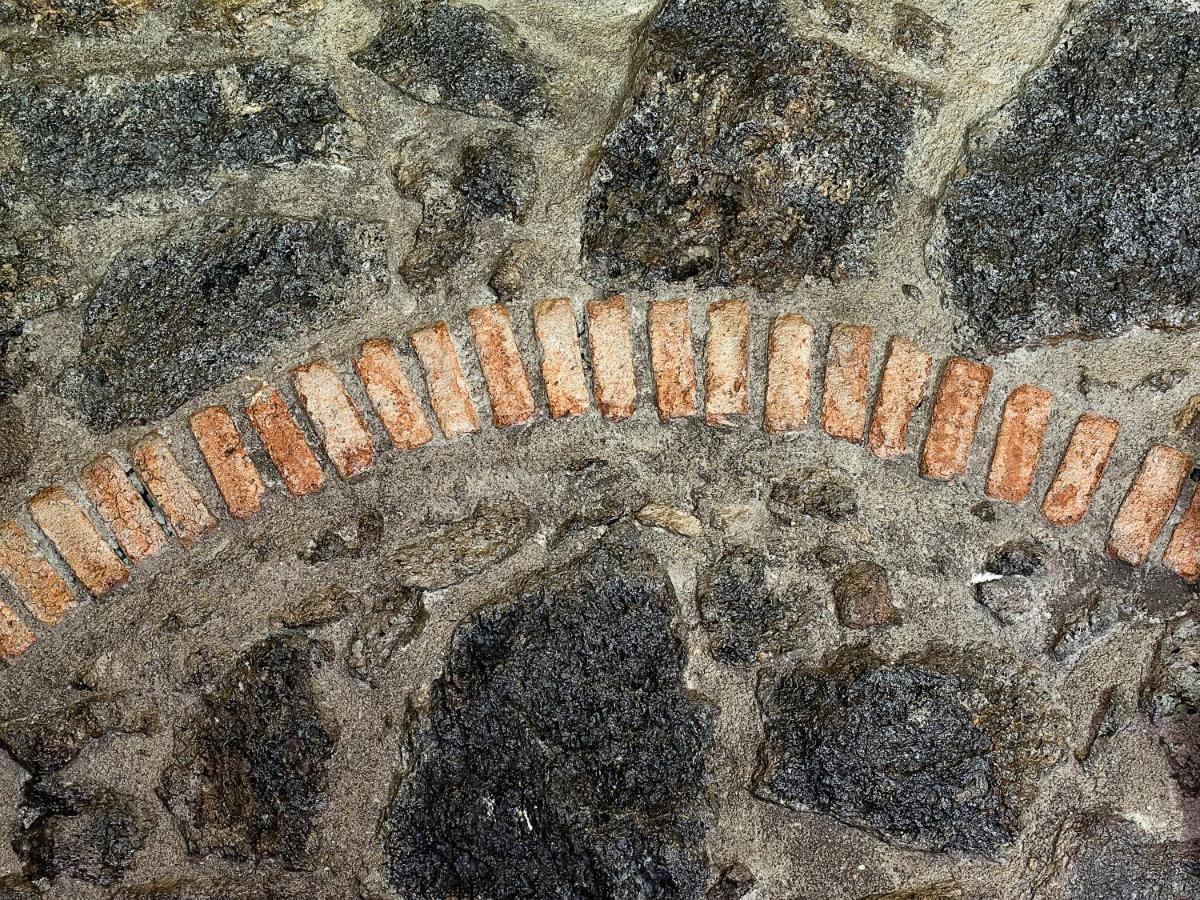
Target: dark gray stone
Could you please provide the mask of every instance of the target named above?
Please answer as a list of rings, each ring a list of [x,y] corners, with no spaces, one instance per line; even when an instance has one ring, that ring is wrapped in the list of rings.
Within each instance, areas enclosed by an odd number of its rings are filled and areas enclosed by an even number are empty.
[[[1154,672],[1149,690],[1145,699],[1153,726],[1182,792],[1193,797],[1200,797],[1200,624],[1193,616],[1177,622],[1167,629],[1157,648]]]
[[[900,610],[895,606],[888,573],[885,568],[872,561],[860,561],[850,566],[833,584],[833,597],[838,620],[844,627],[858,629],[889,627],[901,624],[903,620]]]
[[[763,654],[790,644],[788,637],[798,623],[799,616],[796,603],[772,590],[767,583],[768,558],[760,552],[738,548],[723,555],[703,578],[698,591],[698,603],[703,626],[708,636],[710,652],[722,663],[740,666],[753,665]]]
[[[50,707],[34,715],[11,719],[0,725],[0,746],[20,765],[37,778],[59,772],[69,766],[89,744],[114,733],[144,733],[154,726],[152,719],[128,714],[122,707],[119,698],[106,694],[95,694],[68,705]]]
[[[517,501],[482,501],[470,516],[437,528],[402,545],[392,557],[393,567],[402,585],[429,590],[441,589],[477,574],[511,556],[533,535],[537,526],[528,509]]]
[[[854,516],[858,511],[858,501],[853,485],[845,478],[831,473],[809,470],[795,478],[779,479],[772,483],[767,504],[769,512],[779,521],[790,526],[798,526],[813,518],[839,523]]]
[[[370,604],[355,624],[346,655],[347,668],[355,677],[373,685],[384,675],[394,654],[415,639],[424,628],[428,618],[421,591],[404,586],[398,579],[385,579],[370,589]]]

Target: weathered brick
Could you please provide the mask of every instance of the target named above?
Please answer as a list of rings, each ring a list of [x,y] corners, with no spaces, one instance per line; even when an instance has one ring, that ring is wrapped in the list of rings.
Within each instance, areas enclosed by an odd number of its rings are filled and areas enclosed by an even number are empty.
[[[365,342],[355,362],[355,367],[367,395],[396,449],[413,450],[432,441],[433,433],[418,398],[402,368],[394,348],[388,340],[378,339]]]
[[[696,396],[697,383],[689,317],[689,305],[686,299],[650,302],[648,310],[648,327],[651,361],[660,418],[664,421],[694,415],[697,409]]]
[[[542,352],[541,368],[551,417],[558,418],[584,414],[589,408],[588,386],[584,373],[578,335],[578,325],[570,299],[561,298],[542,301],[535,305],[533,313],[535,330]]]
[[[152,495],[183,546],[190,549],[204,533],[217,528],[217,521],[205,504],[198,490],[179,464],[164,437],[156,432],[151,432],[133,445],[130,451],[131,460],[138,475]]]
[[[484,378],[491,401],[493,420],[496,427],[503,428],[526,422],[534,416],[534,405],[527,373],[514,336],[507,308],[501,304],[475,308],[468,312],[468,321],[472,329]]]
[[[374,443],[359,411],[355,406],[338,375],[325,360],[317,360],[293,370],[292,375],[298,398],[320,434],[328,456],[341,476],[348,479],[366,470],[374,460]]]
[[[325,472],[301,429],[292,416],[283,397],[276,388],[268,386],[255,395],[245,407],[246,413],[278,471],[287,490],[295,496],[308,495],[321,488],[325,481]]]
[[[32,631],[24,624],[10,605],[4,601],[0,601],[0,657],[7,658],[13,658],[21,655],[34,643],[35,637]]]
[[[623,419],[633,415],[636,403],[636,378],[628,303],[624,297],[615,296],[610,298],[589,301],[587,305],[588,341],[596,402],[601,414],[610,419]]]
[[[1006,402],[997,438],[985,493],[989,497],[1011,503],[1019,503],[1025,500],[1033,486],[1044,438],[1049,422],[1054,396],[1049,391],[1030,385],[1022,385],[1011,393]]]
[[[714,302],[708,309],[708,329],[705,369],[705,410],[707,423],[714,426],[731,426],[748,414],[748,353],[750,320],[749,307],[745,301],[731,301]]]
[[[959,357],[954,357],[947,361],[943,372],[922,454],[921,473],[926,477],[941,480],[949,480],[965,473],[993,374],[991,367]]]
[[[1043,514],[1048,521],[1057,526],[1073,526],[1082,521],[1099,486],[1119,434],[1120,424],[1114,420],[1091,414],[1083,414],[1076,424],[1053,481],[1042,503]]]
[[[430,402],[443,434],[450,439],[477,431],[480,426],[460,362],[447,326],[443,321],[412,332],[409,338],[425,371]]]
[[[812,374],[812,348],[814,340],[814,328],[803,316],[795,314],[782,314],[775,319],[770,330],[768,342],[768,367],[763,426],[766,431],[774,433],[797,431],[806,427],[809,415]]]
[[[189,420],[191,429],[207,465],[231,515],[239,519],[248,519],[258,512],[265,489],[264,482],[248,454],[233,418],[225,407],[211,406],[194,413]]]
[[[1114,557],[1136,566],[1144,563],[1173,510],[1193,465],[1193,460],[1175,448],[1164,445],[1154,445],[1148,452],[1142,466],[1113,523],[1107,546],[1107,552]]]
[[[891,337],[888,346],[887,355],[868,434],[868,447],[878,458],[887,459],[904,454],[907,450],[907,438],[913,414],[925,398],[932,367],[932,357],[909,340],[902,337]]]
[[[822,426],[826,433],[833,437],[855,443],[861,443],[866,428],[872,329],[865,326],[838,324],[832,330],[829,343],[822,401]]]
[[[166,536],[140,492],[131,483],[122,464],[109,454],[98,458],[84,470],[79,481],[90,500],[109,527],[125,554],[135,563],[159,553],[167,547]]]
[[[89,592],[99,596],[128,579],[128,570],[106,540],[92,524],[76,501],[60,487],[49,487],[33,497],[27,504],[32,520],[54,545],[59,554]]]
[[[54,624],[61,620],[68,609],[75,601],[67,584],[42,555],[25,531],[16,522],[8,521],[0,524],[0,570],[21,594],[28,609],[37,619],[48,624]]]
[[[1165,564],[1183,578],[1189,581],[1200,581],[1200,488],[1197,488],[1183,517],[1174,530],[1164,557]]]

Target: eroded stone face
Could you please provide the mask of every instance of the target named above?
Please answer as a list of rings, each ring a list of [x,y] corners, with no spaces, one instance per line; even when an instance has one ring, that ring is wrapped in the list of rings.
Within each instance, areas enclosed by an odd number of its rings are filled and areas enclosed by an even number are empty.
[[[802,618],[798,598],[786,596],[771,586],[768,579],[768,557],[759,551],[737,548],[723,555],[702,579],[697,596],[703,626],[708,635],[710,651],[717,660],[727,664],[745,666],[757,661],[760,655],[790,644],[789,636]]]
[[[492,500],[479,504],[471,515],[434,529],[403,544],[391,558],[392,569],[403,586],[434,590],[454,584],[510,557],[532,536],[536,528],[536,522],[524,505],[516,501]]]
[[[34,715],[9,720],[0,725],[0,746],[20,765],[36,777],[58,773],[70,765],[89,744],[113,733],[128,733],[147,730],[152,724],[149,720],[129,714],[122,706],[120,698],[98,692],[67,706],[52,706]]]
[[[1166,632],[1158,648],[1154,678],[1148,698],[1150,716],[1169,762],[1182,790],[1190,796],[1200,796],[1200,625],[1193,617],[1178,622]]]

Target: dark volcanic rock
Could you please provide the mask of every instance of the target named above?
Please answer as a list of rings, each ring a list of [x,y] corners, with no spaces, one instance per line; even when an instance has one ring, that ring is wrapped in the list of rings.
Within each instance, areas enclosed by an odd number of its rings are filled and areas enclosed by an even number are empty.
[[[1167,631],[1157,649],[1154,675],[1146,699],[1150,717],[1181,789],[1190,796],[1200,796],[1200,625],[1195,618],[1187,618],[1178,622]]]
[[[404,544],[395,553],[392,563],[403,585],[431,590],[447,587],[499,563],[511,556],[533,535],[537,526],[528,509],[518,502],[493,500],[480,503],[470,516],[437,528]]]
[[[768,586],[767,564],[769,559],[763,554],[752,550],[738,549],[727,553],[719,559],[703,580],[698,591],[698,603],[703,626],[708,635],[710,651],[717,660],[727,664],[744,666],[754,663],[762,653],[775,649],[793,626],[797,617],[794,605]]]
[[[54,706],[32,716],[11,719],[0,725],[0,745],[20,765],[35,776],[43,776],[61,771],[74,761],[88,744],[111,733],[145,732],[153,723],[148,719],[136,719],[126,714],[115,697],[104,694],[96,694],[67,706]]]
[[[459,5],[438,0],[419,0],[398,9],[388,17],[374,43],[353,57],[355,62],[386,80],[404,94],[420,101],[480,116],[488,116],[523,122],[548,114],[545,73],[507,19],[470,4]]]
[[[631,95],[591,177],[583,229],[584,252],[599,276],[619,282],[679,281],[694,277],[700,285],[751,283],[767,289],[793,285],[807,275],[837,277],[861,270],[871,234],[888,215],[912,131],[916,95],[871,65],[828,43],[793,40],[777,0],[667,0],[645,33]]]
[[[485,896],[493,898],[640,897],[698,897],[705,879],[701,855],[704,758],[711,738],[711,713],[681,687],[686,652],[672,630],[673,599],[668,579],[652,562],[629,551],[602,546],[571,569],[551,574],[512,602],[481,612],[457,630],[445,675],[437,683],[428,721],[415,739],[412,768],[402,779],[391,811],[385,848],[392,885],[406,898]]]
[[[893,596],[887,569],[871,561],[860,561],[851,566],[833,584],[833,597],[838,620],[845,628],[866,629],[899,625],[902,621],[900,610],[894,605]]]
[[[1200,251],[1191,235],[1200,211],[1200,14],[1185,4],[1152,0],[1102,0],[1088,7],[1050,63],[985,132],[974,137],[961,174],[948,191],[943,210],[945,237],[935,256],[949,284],[951,295],[984,346],[1001,352],[1062,337],[1108,337],[1136,326],[1176,328],[1200,324]]]
[[[834,474],[809,470],[795,478],[779,479],[772,483],[767,504],[769,512],[777,519],[786,525],[793,526],[804,524],[806,519],[817,518],[832,522],[840,522],[852,517],[858,512],[858,501],[853,485],[846,479]]]
[[[318,706],[312,684],[314,667],[324,659],[324,647],[300,636],[282,636],[267,639],[251,647],[223,677],[204,686],[200,712],[176,732],[175,760],[163,773],[159,794],[177,822],[191,854],[215,853],[237,860],[279,859],[288,868],[301,868],[307,861],[316,812],[324,801],[329,763],[336,741],[336,732]]]
[[[823,812],[849,824],[871,830],[890,842],[929,850],[991,853],[1015,840],[1040,776],[1061,753],[1057,715],[1028,673],[980,648],[959,654],[941,650],[887,664],[860,650],[843,651],[825,669],[794,668],[760,685],[759,699],[767,733],[755,786],[757,795],[793,808]]]
[[[0,25],[20,24],[36,24],[37,29],[63,33],[84,33],[109,29],[130,24],[155,6],[155,0],[0,0]]]
[[[95,430],[106,431],[163,418],[205,390],[235,378],[287,340],[326,326],[351,314],[381,288],[386,279],[386,238],[383,226],[339,220],[315,221],[207,218],[174,232],[162,246],[133,249],[116,260],[85,308],[80,360],[62,388]]]

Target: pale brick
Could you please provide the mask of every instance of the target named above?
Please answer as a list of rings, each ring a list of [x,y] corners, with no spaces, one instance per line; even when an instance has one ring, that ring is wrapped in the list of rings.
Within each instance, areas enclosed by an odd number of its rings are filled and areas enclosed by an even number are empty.
[[[127,579],[129,572],[116,553],[90,521],[77,502],[60,487],[51,487],[44,490],[30,500],[27,505],[33,521],[54,545],[63,561],[71,568],[85,588],[94,595],[102,595]]]
[[[815,332],[813,326],[802,316],[795,314],[783,314],[776,317],[771,327],[768,342],[767,382],[763,426],[766,431],[774,433],[798,431],[806,427],[809,416],[812,375],[812,350]]]
[[[216,528],[218,523],[204,502],[198,489],[179,464],[164,437],[156,432],[152,432],[134,444],[130,451],[130,457],[136,472],[155,500],[183,546],[190,549],[203,534]]]
[[[480,426],[460,362],[447,326],[443,321],[411,333],[410,340],[425,371],[430,403],[443,434],[449,439],[477,431]]]
[[[347,480],[365,471],[373,462],[375,450],[373,441],[360,413],[353,403],[340,378],[325,360],[317,360],[293,370],[292,375],[298,398],[321,437],[328,456],[341,476]]]
[[[889,341],[885,363],[868,434],[868,448],[880,459],[894,458],[907,452],[907,439],[913,415],[925,398],[933,362],[932,357],[911,341],[902,337],[892,337]]]
[[[705,367],[705,410],[707,423],[717,427],[734,425],[748,414],[748,359],[750,316],[748,303],[741,301],[723,301],[710,305],[708,312],[708,330]]]
[[[615,296],[605,299],[588,301],[587,312],[589,351],[596,402],[601,414],[610,419],[624,419],[632,415],[636,405],[636,377],[628,303],[624,297]]]
[[[943,372],[922,454],[921,473],[926,477],[941,480],[950,480],[965,472],[991,382],[993,372],[990,367],[959,357],[949,359]]]
[[[1189,581],[1200,581],[1200,487],[1194,491],[1187,511],[1173,531],[1164,559],[1165,564],[1183,578]]]
[[[696,394],[697,385],[688,302],[685,298],[675,300],[650,302],[648,310],[648,327],[651,361],[660,418],[664,421],[694,415],[697,408]]]
[[[247,520],[259,511],[265,490],[264,482],[249,455],[230,412],[222,406],[211,406],[194,413],[188,421],[196,441],[229,512],[235,518]]]
[[[261,439],[287,490],[295,496],[304,496],[319,490],[325,482],[325,474],[314,452],[309,445],[303,432],[292,416],[283,397],[275,387],[265,387],[245,407],[246,414]]]
[[[355,362],[355,367],[367,395],[396,449],[411,450],[429,443],[434,436],[418,398],[402,368],[395,350],[388,340],[378,339],[365,342]]]
[[[1034,483],[1045,434],[1049,423],[1054,397],[1049,391],[1030,385],[1022,385],[1011,393],[1006,402],[997,438],[985,493],[989,497],[1011,503],[1021,503],[1026,499]]]
[[[166,536],[143,497],[130,481],[122,464],[109,454],[96,459],[81,475],[80,483],[88,497],[108,526],[126,555],[135,563],[161,552],[167,545]]]
[[[13,658],[21,655],[34,643],[35,639],[33,632],[24,624],[10,605],[4,601],[0,601],[0,657],[7,658]]]
[[[491,401],[493,420],[498,429],[528,422],[534,415],[534,405],[528,375],[514,336],[508,311],[505,306],[499,304],[469,310],[468,321],[473,333],[484,378]]]
[[[64,580],[41,554],[32,540],[17,523],[9,521],[0,524],[0,570],[21,594],[27,608],[39,620],[48,624],[54,624],[61,620],[75,600]]]
[[[564,298],[542,301],[535,305],[533,315],[536,335],[541,348],[541,368],[551,417],[558,418],[580,415],[586,412],[589,406],[588,387],[584,372],[578,336],[578,325],[571,301]]]
[[[1136,566],[1144,563],[1174,508],[1193,465],[1193,460],[1175,448],[1164,445],[1155,445],[1148,451],[1143,464],[1112,525],[1107,546],[1109,555]]]
[[[1099,486],[1108,464],[1120,430],[1119,422],[1093,414],[1083,414],[1076,424],[1053,481],[1042,503],[1043,516],[1052,524],[1063,527],[1076,525],[1083,519]]]
[[[855,443],[861,443],[866,428],[872,329],[865,326],[838,324],[832,330],[829,342],[822,400],[822,428],[832,437]]]

